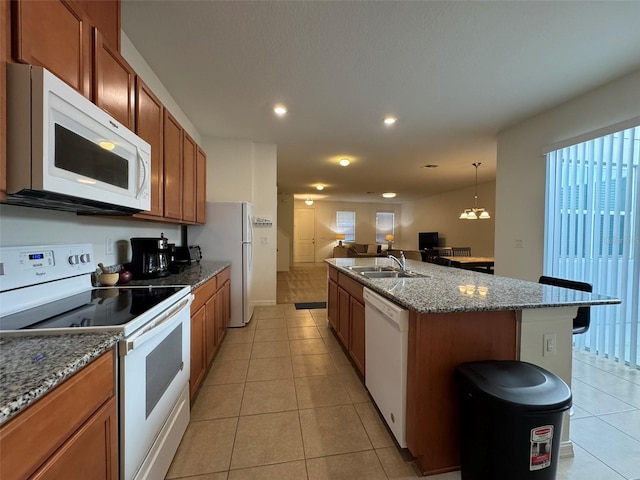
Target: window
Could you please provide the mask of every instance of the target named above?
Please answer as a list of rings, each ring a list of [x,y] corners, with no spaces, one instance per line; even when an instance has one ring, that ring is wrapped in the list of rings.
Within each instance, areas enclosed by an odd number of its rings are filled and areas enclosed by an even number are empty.
[[[389,234],[394,235],[394,212],[376,212],[376,243],[383,243],[387,242],[385,237]]]
[[[591,326],[585,334],[573,336],[576,346],[635,367],[640,363],[639,315],[640,299],[638,288],[640,281],[640,127],[633,127],[547,153],[547,181],[546,185],[544,273],[547,275],[592,283],[594,292],[622,299],[621,305],[591,308]]]
[[[355,212],[351,211],[336,211],[336,233],[341,233],[345,234],[345,242],[355,242]]]

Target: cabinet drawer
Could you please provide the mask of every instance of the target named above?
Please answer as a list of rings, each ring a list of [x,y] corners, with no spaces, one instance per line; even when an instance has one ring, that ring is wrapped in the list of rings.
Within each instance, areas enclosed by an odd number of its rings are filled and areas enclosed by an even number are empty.
[[[338,281],[338,270],[332,267],[328,267],[328,274],[330,279],[337,283]]]
[[[114,383],[114,351],[110,350],[71,377],[17,416],[0,429],[0,478],[6,480],[28,477],[80,427],[95,412],[107,401],[115,396]]]
[[[338,273],[338,284],[348,292],[352,297],[356,298],[359,302],[364,304],[363,291],[363,285],[356,281],[341,273]]]
[[[230,268],[227,267],[221,272],[216,276],[218,288],[221,288],[224,284],[224,283],[230,279]]]
[[[194,292],[195,297],[191,306],[191,311],[192,313],[197,311],[216,292],[218,283],[217,281],[217,277],[213,277],[204,284],[197,288]]]

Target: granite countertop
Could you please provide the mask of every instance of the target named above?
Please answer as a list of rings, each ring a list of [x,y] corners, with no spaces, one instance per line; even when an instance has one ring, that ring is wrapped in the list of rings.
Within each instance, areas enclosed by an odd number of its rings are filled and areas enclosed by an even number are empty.
[[[406,261],[407,269],[427,277],[372,279],[350,270],[348,266],[397,266],[390,258],[367,259],[363,258],[336,258],[324,260],[329,264],[336,266],[341,272],[358,281],[367,287],[401,306],[421,314],[435,313],[510,310],[570,306],[618,304],[621,300],[602,295],[572,290],[472,271],[410,260]]]
[[[60,335],[26,335],[20,334],[0,336],[0,425],[19,412],[30,405],[113,346],[123,337],[117,332],[98,332],[94,333],[64,334]]]
[[[151,285],[156,286],[179,285],[187,285],[195,289],[205,283],[226,268],[231,265],[230,262],[224,261],[201,260],[200,262],[186,267],[182,272],[175,274],[171,274],[165,277],[152,279],[140,280],[133,280],[126,285],[139,286]]]

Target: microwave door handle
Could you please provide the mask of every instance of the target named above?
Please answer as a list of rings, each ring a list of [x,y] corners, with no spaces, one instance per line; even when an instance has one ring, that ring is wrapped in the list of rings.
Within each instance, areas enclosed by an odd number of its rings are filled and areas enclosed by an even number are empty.
[[[136,149],[136,154],[140,167],[142,174],[139,181],[138,190],[136,197],[139,197],[145,185],[147,176],[148,174],[147,170],[147,166],[143,158],[140,154],[139,149]]]
[[[143,329],[138,333],[123,341],[124,349],[120,355],[124,355],[145,343],[151,338],[162,332],[171,326],[171,322],[174,318],[185,310],[185,308],[189,308],[194,296],[191,293],[187,298],[180,302],[180,304],[171,311],[164,319],[147,330]]]

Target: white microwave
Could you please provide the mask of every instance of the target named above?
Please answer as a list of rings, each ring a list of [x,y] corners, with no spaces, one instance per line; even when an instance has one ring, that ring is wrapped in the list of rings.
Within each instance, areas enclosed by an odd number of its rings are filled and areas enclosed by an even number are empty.
[[[129,214],[150,209],[150,160],[151,149],[150,145],[72,88],[42,67],[20,64],[7,64],[7,203],[12,204],[90,213]]]

